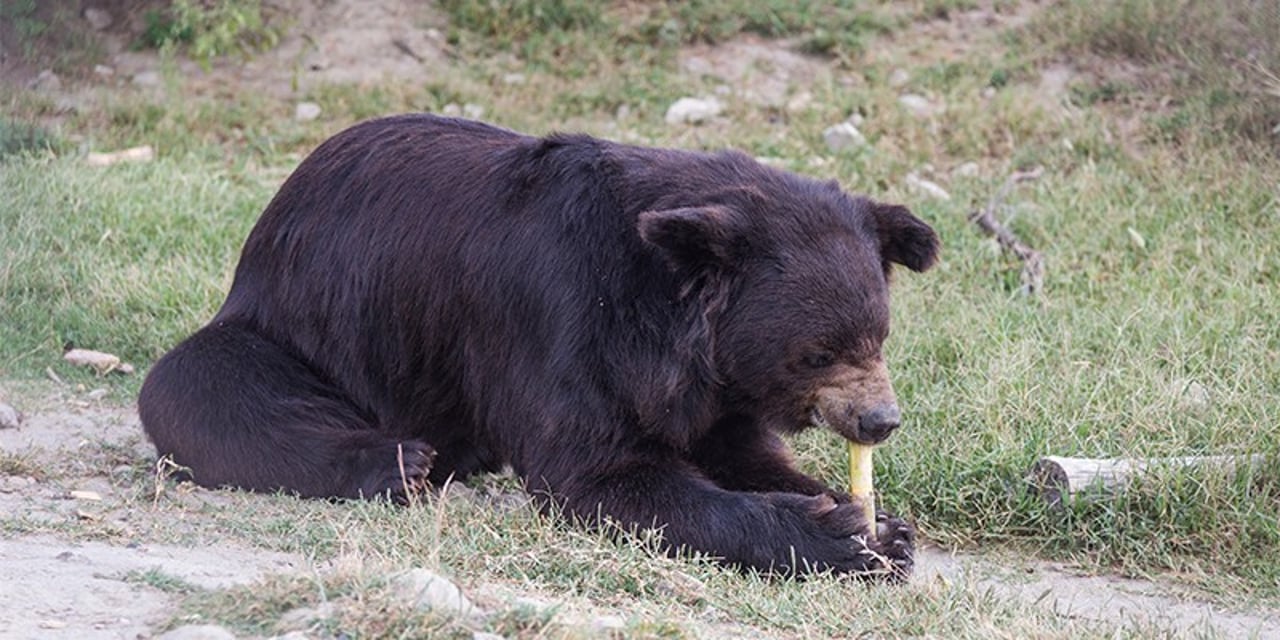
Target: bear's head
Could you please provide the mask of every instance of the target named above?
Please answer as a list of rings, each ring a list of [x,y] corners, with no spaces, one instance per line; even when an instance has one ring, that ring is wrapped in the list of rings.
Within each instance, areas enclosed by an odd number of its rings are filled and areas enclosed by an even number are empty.
[[[719,393],[720,412],[753,418],[778,431],[797,431],[815,423],[853,441],[869,444],[879,443],[900,425],[900,412],[881,349],[889,333],[889,278],[892,263],[923,272],[936,262],[939,241],[933,230],[904,207],[846,195],[835,182],[822,183],[772,171],[771,180],[716,192],[701,204],[646,212],[639,217],[640,236],[659,251],[686,284],[686,295],[697,292],[707,333],[706,348]]]

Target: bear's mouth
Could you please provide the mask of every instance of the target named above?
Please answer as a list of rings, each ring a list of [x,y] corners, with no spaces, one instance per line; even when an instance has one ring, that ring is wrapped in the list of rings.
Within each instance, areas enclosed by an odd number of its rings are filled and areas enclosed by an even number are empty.
[[[856,424],[850,428],[840,428],[830,422],[819,408],[815,406],[809,410],[809,421],[815,427],[832,432],[848,440],[859,444],[874,445],[881,443],[888,438],[889,433],[883,433],[878,435],[866,432]]]

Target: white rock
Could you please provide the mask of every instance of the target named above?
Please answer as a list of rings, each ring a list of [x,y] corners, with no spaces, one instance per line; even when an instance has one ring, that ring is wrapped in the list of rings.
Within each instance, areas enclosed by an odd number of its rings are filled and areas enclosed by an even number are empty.
[[[101,31],[111,26],[113,22],[113,17],[108,11],[98,8],[88,8],[84,10],[84,16],[94,30]]]
[[[300,102],[295,107],[294,120],[301,122],[311,121],[318,118],[322,112],[322,108],[317,104],[313,102]]]
[[[236,640],[236,636],[224,628],[216,625],[186,625],[167,632],[156,637],[156,640]]]
[[[867,140],[853,123],[843,122],[826,128],[822,135],[828,149],[833,152],[840,152],[852,148],[866,146]]]
[[[87,393],[86,397],[91,400],[100,400],[108,395],[109,390],[104,388],[95,388]]]
[[[392,584],[405,600],[418,609],[445,612],[463,616],[470,616],[478,613],[477,609],[455,584],[446,578],[425,568],[415,568],[396,575],[392,580]]]
[[[785,108],[787,112],[793,114],[802,112],[809,108],[813,102],[814,97],[812,93],[808,91],[800,91],[791,97],[787,102]]]
[[[73,349],[64,354],[64,359],[73,364],[92,366],[101,373],[116,371],[132,374],[133,366],[121,362],[117,356],[92,351]],[[86,163],[91,166],[107,166],[120,163],[141,162],[151,162],[154,158],[154,149],[148,145],[111,152],[89,152],[86,156]]]
[[[106,65],[98,64],[94,66],[93,73],[99,77],[108,78],[114,76],[114,68]]]
[[[922,178],[913,172],[908,174],[905,179],[908,186],[931,197],[942,200],[950,200],[950,195],[947,191],[937,184],[931,181]]]
[[[607,636],[611,632],[620,631],[626,628],[625,620],[619,616],[609,615],[602,615],[594,618],[590,625],[593,630]]]
[[[55,72],[49,69],[46,69],[39,72],[35,80],[31,83],[31,87],[37,91],[57,91],[62,88],[61,81]]]
[[[954,168],[950,174],[954,177],[974,177],[980,174],[980,166],[975,162],[970,161],[962,164]]]
[[[889,86],[893,88],[899,88],[905,86],[910,80],[910,73],[904,69],[898,68],[892,71],[888,79]]]
[[[719,100],[712,98],[703,99],[688,97],[682,97],[669,107],[665,115],[665,122],[669,124],[700,124],[720,114],[723,108]]]
[[[144,87],[153,87],[161,84],[161,76],[159,72],[155,71],[143,71],[136,74],[132,77],[132,82],[136,85]]]
[[[482,119],[485,113],[485,108],[480,105],[472,103],[465,103],[462,108],[462,115],[467,118],[472,119]]]
[[[13,407],[6,403],[0,403],[0,429],[16,428],[20,426],[22,415]]]
[[[914,115],[921,117],[928,117],[934,113],[934,107],[927,98],[916,94],[907,93],[899,96],[899,103]]]
[[[523,85],[526,83],[527,79],[526,75],[522,73],[507,73],[502,78],[502,83],[509,85]]]
[[[864,116],[861,113],[855,112],[850,114],[850,116],[845,120],[856,127],[860,127],[864,124],[865,120]]]
[[[1210,402],[1210,395],[1208,389],[1198,381],[1192,380],[1185,384],[1182,394],[1182,400],[1185,405],[1200,408],[1208,406]]]
[[[472,640],[506,640],[503,636],[496,634],[478,631],[473,633]]]
[[[455,103],[447,103],[441,110],[441,114],[452,117],[457,117],[462,114],[462,110],[461,106]]]

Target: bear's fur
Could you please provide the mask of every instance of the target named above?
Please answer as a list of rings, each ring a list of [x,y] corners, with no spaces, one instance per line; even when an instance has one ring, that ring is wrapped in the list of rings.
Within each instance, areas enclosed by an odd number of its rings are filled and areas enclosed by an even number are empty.
[[[911,564],[912,528],[882,514],[878,541],[850,498],[795,470],[780,435],[819,423],[852,440],[875,443],[898,425],[898,412],[880,350],[888,331],[888,275],[890,262],[921,271],[935,262],[935,232],[904,208],[844,194],[839,187],[764,166],[739,152],[703,153],[626,146],[575,134],[535,138],[471,121],[408,114],[358,124],[319,146],[285,182],[246,241],[227,300],[211,322],[157,361],[138,398],[142,422],[160,455],[169,456],[200,484],[341,498],[387,496],[401,501],[422,486],[510,466],[531,491],[590,524],[661,528],[666,548],[700,551],[735,566],[789,574],[816,571],[903,576]]]

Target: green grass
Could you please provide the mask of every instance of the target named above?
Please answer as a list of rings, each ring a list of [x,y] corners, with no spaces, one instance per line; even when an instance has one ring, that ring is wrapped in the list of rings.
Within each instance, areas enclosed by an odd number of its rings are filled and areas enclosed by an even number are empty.
[[[1126,574],[1177,576],[1230,599],[1280,600],[1280,471],[1280,252],[1280,169],[1271,132],[1280,100],[1241,80],[1254,72],[1222,62],[1239,42],[1255,43],[1258,63],[1275,72],[1279,51],[1233,29],[1271,25],[1266,15],[1241,23],[1234,4],[1131,0],[1103,5],[1066,1],[1034,14],[1028,27],[986,35],[961,59],[910,49],[912,21],[971,9],[966,2],[922,2],[903,9],[866,4],[747,3],[726,0],[684,4],[551,5],[444,3],[462,59],[420,85],[320,88],[303,97],[322,103],[322,121],[295,124],[289,107],[254,95],[185,96],[177,85],[155,102],[113,97],[49,132],[54,139],[80,135],[98,149],[152,143],[160,156],[154,163],[92,169],[64,145],[21,150],[0,159],[0,379],[36,381],[49,367],[72,383],[106,385],[127,398],[141,377],[96,379],[60,364],[65,343],[114,352],[143,368],[217,311],[244,236],[284,175],[317,142],[358,118],[476,101],[496,123],[526,131],[583,130],[611,138],[690,148],[738,147],[813,176],[838,178],[848,189],[911,204],[944,238],[943,261],[932,273],[896,276],[894,331],[886,349],[907,424],[876,457],[882,504],[915,520],[927,538],[960,549],[1026,552]],[[384,603],[383,569],[427,562],[460,579],[499,583],[506,592],[541,592],[575,607],[634,610],[628,633],[642,637],[698,635],[690,620],[740,624],[772,634],[974,637],[1095,637],[1095,632],[964,585],[916,584],[904,591],[857,589],[833,580],[772,584],[588,535],[519,507],[505,510],[465,501],[405,510],[236,495],[228,505],[197,508],[197,525],[148,534],[196,545],[228,535],[259,545],[332,559],[358,551],[369,563],[327,585],[278,579],[256,588],[192,596],[189,614],[233,620],[245,632],[261,633],[281,609],[331,598],[348,604],[330,631],[354,634],[469,633],[468,625],[401,610],[379,623],[355,602]],[[697,128],[668,128],[661,113],[675,97],[713,93],[720,80],[682,75],[675,60],[679,45],[723,41],[737,33],[805,40],[846,25],[861,43],[830,59],[838,79],[814,81],[812,106],[786,114],[730,99],[726,120]],[[1055,512],[1029,493],[1024,475],[1039,456],[1137,457],[1262,452],[1269,464],[1229,476],[1187,472],[1160,474],[1124,492]],[[1043,165],[1044,175],[1011,191],[1000,218],[1047,259],[1046,288],[1032,299],[1018,293],[1018,265],[965,220],[1017,169]],[[1128,78],[1083,76],[1072,83],[1068,109],[1040,94],[1038,66],[1069,52],[1122,59],[1141,70]],[[580,627],[537,616],[495,595],[484,603],[499,613],[485,629],[521,637],[570,636]],[[808,432],[793,441],[803,466],[835,485],[844,482],[844,447],[830,434]],[[821,146],[822,129],[858,111],[870,148],[832,156]],[[53,107],[40,97],[19,93],[8,99],[6,123],[44,120]],[[923,121],[897,106],[898,91],[919,91],[947,108]],[[926,200],[903,184],[912,170],[944,184],[951,200]],[[163,498],[158,515],[184,520],[186,504]],[[891,90],[884,81],[896,67],[911,71],[907,87]],[[971,160],[981,167],[976,176],[951,178],[949,170]],[[1179,48],[1176,35],[1194,28],[1196,46]],[[702,587],[683,593],[676,575],[693,576]],[[43,530],[48,524],[6,523],[7,531]],[[513,69],[529,76],[523,85],[499,81]],[[31,462],[12,456],[2,465],[25,469]],[[235,618],[252,601],[268,609]],[[1128,630],[1135,637],[1160,637],[1161,630]],[[150,501],[150,485],[138,487],[139,505]]]

